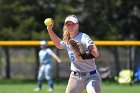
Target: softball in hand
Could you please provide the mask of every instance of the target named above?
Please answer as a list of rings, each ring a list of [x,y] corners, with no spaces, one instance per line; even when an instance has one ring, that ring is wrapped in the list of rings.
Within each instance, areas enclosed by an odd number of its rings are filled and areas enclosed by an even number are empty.
[[[47,26],[54,24],[53,23],[51,18],[48,18],[44,20],[44,24]]]

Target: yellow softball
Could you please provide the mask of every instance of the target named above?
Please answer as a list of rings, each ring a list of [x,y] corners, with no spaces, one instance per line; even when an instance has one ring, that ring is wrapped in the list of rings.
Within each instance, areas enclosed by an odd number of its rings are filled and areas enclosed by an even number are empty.
[[[44,20],[44,24],[47,26],[52,25],[52,19],[50,18],[48,18]]]

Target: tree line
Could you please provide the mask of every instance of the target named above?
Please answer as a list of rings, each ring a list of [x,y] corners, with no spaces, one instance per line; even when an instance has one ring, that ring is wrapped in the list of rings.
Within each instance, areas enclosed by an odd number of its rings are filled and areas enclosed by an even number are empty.
[[[0,0],[0,40],[39,40],[43,39],[50,40],[50,39],[46,32],[46,28],[44,24],[44,20],[49,17],[53,18],[55,23],[54,30],[61,38],[62,36],[62,30],[65,17],[71,14],[74,14],[79,18],[80,22],[80,30],[88,34],[93,38],[97,40],[140,40],[140,32],[139,28],[140,24],[140,1],[138,0],[86,0]]]

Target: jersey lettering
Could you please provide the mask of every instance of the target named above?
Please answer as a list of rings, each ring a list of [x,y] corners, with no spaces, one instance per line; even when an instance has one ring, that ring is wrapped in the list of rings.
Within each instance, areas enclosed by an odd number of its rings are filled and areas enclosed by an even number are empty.
[[[90,44],[93,44],[92,40],[88,40],[89,45]]]
[[[69,56],[71,62],[73,62],[75,60],[74,55],[73,53],[70,53]]]

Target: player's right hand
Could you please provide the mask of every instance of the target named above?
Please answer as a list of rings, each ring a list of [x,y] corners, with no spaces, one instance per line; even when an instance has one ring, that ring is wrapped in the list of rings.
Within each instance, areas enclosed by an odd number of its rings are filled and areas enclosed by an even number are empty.
[[[53,31],[54,21],[52,19],[52,25],[48,25],[47,28],[48,32]]]
[[[50,26],[47,26],[47,28],[48,32],[54,31],[51,29],[54,27]]]

